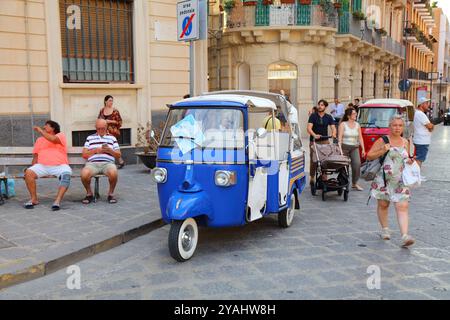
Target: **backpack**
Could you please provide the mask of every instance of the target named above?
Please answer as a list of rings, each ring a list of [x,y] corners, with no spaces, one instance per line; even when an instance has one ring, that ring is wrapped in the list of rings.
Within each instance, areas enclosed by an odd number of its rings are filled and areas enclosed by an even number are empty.
[[[374,180],[378,172],[381,170],[388,152],[387,151],[384,155],[376,159],[370,161],[366,161],[361,167],[361,176],[364,180],[369,181],[370,181]],[[389,144],[389,139],[387,136],[383,136],[382,138],[385,144]],[[386,186],[386,179],[384,169],[383,171],[383,177],[384,183]]]

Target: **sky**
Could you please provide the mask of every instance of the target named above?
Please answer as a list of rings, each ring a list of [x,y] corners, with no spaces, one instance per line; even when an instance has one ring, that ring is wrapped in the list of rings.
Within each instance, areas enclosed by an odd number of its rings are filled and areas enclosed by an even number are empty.
[[[450,0],[438,0],[438,7],[441,7],[443,9],[444,13],[450,21]]]

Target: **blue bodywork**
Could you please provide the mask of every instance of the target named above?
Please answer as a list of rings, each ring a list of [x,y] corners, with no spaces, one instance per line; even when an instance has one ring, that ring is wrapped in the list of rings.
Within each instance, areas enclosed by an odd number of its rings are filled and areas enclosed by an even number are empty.
[[[200,224],[212,227],[239,226],[246,223],[247,200],[248,196],[249,176],[253,174],[255,168],[259,166],[267,166],[267,164],[257,162],[250,165],[246,148],[225,151],[218,149],[206,149],[197,148],[183,155],[177,147],[159,146],[157,154],[157,167],[164,168],[168,171],[166,182],[158,184],[158,196],[163,220],[168,224],[173,220],[182,220],[195,217]],[[278,174],[268,175],[267,206],[264,214],[278,213],[283,209],[290,205],[290,194],[297,189],[297,203],[298,197],[305,187],[304,162],[303,156],[295,159],[288,158],[290,171],[288,200],[286,206],[279,207],[278,190]],[[223,101],[194,101],[183,101],[171,106],[171,108],[215,107],[242,110],[244,118],[244,130],[248,131],[248,110],[245,104]],[[226,170],[235,172],[237,184],[227,187],[216,186],[214,179],[217,170]],[[269,166],[278,166],[278,162],[272,161]],[[244,145],[248,145],[248,140],[246,136]]]

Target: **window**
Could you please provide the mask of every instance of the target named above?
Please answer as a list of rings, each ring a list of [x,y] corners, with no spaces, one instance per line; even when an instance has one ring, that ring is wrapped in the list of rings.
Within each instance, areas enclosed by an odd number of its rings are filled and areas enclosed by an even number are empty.
[[[63,74],[63,82],[93,82],[98,83],[125,82],[134,83],[133,60],[133,46],[132,13],[133,2],[129,0],[60,0],[60,18],[62,46]]]
[[[244,137],[243,114],[239,109],[201,108],[183,108],[181,109],[172,109],[169,114],[166,129],[163,134],[161,145],[168,147],[173,147],[177,146],[181,148],[188,143],[193,142],[195,146],[212,149],[227,149],[244,148]]]

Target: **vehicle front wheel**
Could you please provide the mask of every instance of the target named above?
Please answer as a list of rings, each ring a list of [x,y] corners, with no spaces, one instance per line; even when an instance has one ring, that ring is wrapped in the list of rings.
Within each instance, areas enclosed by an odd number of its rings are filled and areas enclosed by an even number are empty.
[[[287,228],[291,226],[294,217],[295,207],[295,199],[296,201],[295,194],[294,195],[295,189],[291,196],[290,200],[290,204],[287,208],[282,210],[278,215],[278,220],[279,226],[283,228]]]
[[[193,255],[196,249],[198,241],[198,229],[196,221],[192,218],[189,218],[181,222],[180,220],[173,221],[170,230],[168,240],[170,255],[176,260],[180,262],[184,262],[190,259]]]

